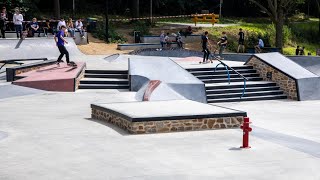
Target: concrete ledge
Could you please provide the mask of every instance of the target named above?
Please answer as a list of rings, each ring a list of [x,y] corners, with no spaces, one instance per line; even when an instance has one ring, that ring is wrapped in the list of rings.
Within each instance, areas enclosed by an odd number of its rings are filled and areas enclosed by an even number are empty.
[[[55,61],[57,60],[47,60],[45,61],[44,61],[33,63],[23,65],[19,66],[11,67],[6,68],[6,76],[7,82],[11,82],[16,80],[18,79],[17,76],[18,75],[22,73],[25,73],[30,71],[39,69],[43,67],[51,65],[57,62]]]
[[[204,104],[187,100],[178,100],[174,101],[163,101],[141,102],[120,103],[108,104],[91,104],[92,112],[92,118],[108,122],[117,126],[127,131],[132,134],[140,134],[161,133],[183,131],[208,130],[231,128],[239,128],[244,118],[247,114],[244,112],[226,108]],[[161,111],[158,111],[160,107]]]
[[[181,36],[181,38],[182,42],[187,43],[198,42],[196,41],[200,42],[201,40],[201,35],[187,35],[189,36],[184,37],[186,36]],[[160,36],[142,36],[141,38],[141,42],[146,43],[159,43],[160,41]],[[169,36],[170,40],[172,41],[176,41],[176,37],[174,36]]]
[[[80,83],[80,79],[83,77],[86,66],[86,64],[82,62],[77,62],[78,67],[71,67],[66,65],[66,63],[61,63],[60,66],[54,65],[49,66],[40,68],[40,69],[24,73],[23,73],[18,76],[22,78],[13,82],[13,84],[21,86],[33,88],[43,90],[51,91],[70,92],[74,92],[78,87]]]
[[[122,50],[133,50],[148,49],[152,48],[153,49],[161,48],[161,44],[159,43],[137,43],[135,44],[118,44],[117,49]],[[172,42],[174,43],[171,43],[171,47],[173,48],[178,47],[176,43]]]

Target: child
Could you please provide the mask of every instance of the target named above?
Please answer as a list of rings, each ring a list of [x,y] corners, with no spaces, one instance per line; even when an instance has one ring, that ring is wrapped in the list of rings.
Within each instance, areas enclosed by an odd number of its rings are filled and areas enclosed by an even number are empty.
[[[205,63],[208,61],[209,57],[209,56],[211,53],[209,50],[208,46],[210,46],[209,40],[208,37],[208,32],[207,30],[204,34],[204,36],[203,34],[201,38],[202,50],[203,48],[202,52],[204,53],[203,60],[202,62],[201,61],[198,63],[202,64],[200,63]]]
[[[35,32],[38,32],[38,37],[40,37],[40,31],[38,31],[39,29],[39,25],[36,18],[33,18],[31,24],[30,22],[30,26],[32,31],[32,37],[34,37]]]
[[[65,43],[67,44],[69,43],[65,40],[64,35],[66,30],[66,26],[61,25],[63,26],[59,27],[62,29],[56,34],[55,38],[54,38],[58,48],[61,54],[60,55],[57,61],[58,66],[59,64],[59,63],[63,62],[62,59],[63,56],[66,55],[66,61],[68,66],[74,66],[75,64],[74,62],[70,62],[69,59],[69,53],[65,47],[64,45]]]
[[[24,15],[20,14],[20,12],[18,8],[16,8],[15,13],[13,17],[13,21],[16,32],[17,37],[18,39],[21,38],[21,39],[23,38],[22,35],[22,30],[23,16]]]
[[[177,41],[178,48],[183,48],[183,44],[182,40],[181,35],[179,32],[176,37],[176,43]]]
[[[255,46],[256,51],[257,53],[261,53],[261,47],[262,49],[264,47],[264,43],[262,39],[260,38],[262,37],[257,37],[259,38],[258,43],[259,44]]]
[[[216,44],[220,47],[219,50],[219,55],[221,59],[222,57],[223,51],[224,51],[226,47],[228,42],[227,39],[226,32],[222,32],[222,37],[221,37],[219,42]]]
[[[242,53],[244,53],[244,48],[245,50],[244,43],[245,37],[244,39],[245,34],[243,32],[241,27],[239,30],[238,36],[239,34],[238,46],[238,50],[237,51],[239,54],[240,50],[241,49],[242,49]]]
[[[165,42],[165,35],[164,31],[161,31],[160,40],[160,42],[161,46],[160,50],[161,52],[162,48],[164,48]]]

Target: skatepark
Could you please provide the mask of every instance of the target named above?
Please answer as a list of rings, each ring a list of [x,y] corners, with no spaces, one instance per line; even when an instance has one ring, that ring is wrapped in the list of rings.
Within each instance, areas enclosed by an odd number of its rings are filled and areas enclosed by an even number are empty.
[[[77,69],[63,65],[59,67],[54,63],[59,53],[52,39],[33,38],[21,41],[10,39],[1,41],[0,50],[0,62],[9,63],[0,70],[0,120],[0,151],[2,162],[0,166],[0,179],[21,179],[28,175],[27,179],[303,179],[319,179],[320,175],[318,171],[320,154],[319,113],[320,98],[319,57],[286,57],[278,53],[252,54],[239,55],[235,54],[227,54],[225,60],[200,65],[201,54],[179,50],[157,51],[153,50],[136,52],[128,55],[86,55],[80,52],[71,38],[67,47],[72,60],[78,64]],[[253,130],[250,134],[250,149],[240,149],[243,134],[240,128],[244,117],[249,117]],[[11,62],[24,62],[20,66]]]

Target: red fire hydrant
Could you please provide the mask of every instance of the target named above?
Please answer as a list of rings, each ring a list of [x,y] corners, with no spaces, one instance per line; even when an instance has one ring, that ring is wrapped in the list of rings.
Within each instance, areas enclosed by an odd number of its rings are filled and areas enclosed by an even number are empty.
[[[250,128],[249,125],[252,122],[250,122],[248,117],[244,117],[244,121],[242,127],[241,125],[241,129],[243,129],[243,145],[239,148],[252,148],[249,145],[249,132],[253,131],[252,130],[251,126]]]

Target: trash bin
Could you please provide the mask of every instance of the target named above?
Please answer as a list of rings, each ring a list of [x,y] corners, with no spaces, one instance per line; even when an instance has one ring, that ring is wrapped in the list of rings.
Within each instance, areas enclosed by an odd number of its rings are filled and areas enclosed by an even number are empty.
[[[140,31],[134,31],[134,35],[135,43],[141,43],[141,35]]]
[[[88,19],[87,17],[87,24],[88,22],[87,26],[87,30],[88,32],[92,32],[96,30],[97,18],[93,18],[89,17]]]

